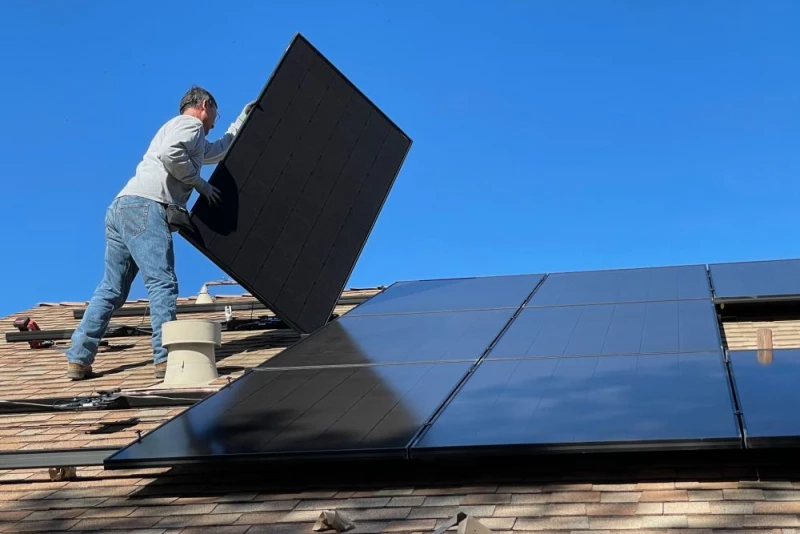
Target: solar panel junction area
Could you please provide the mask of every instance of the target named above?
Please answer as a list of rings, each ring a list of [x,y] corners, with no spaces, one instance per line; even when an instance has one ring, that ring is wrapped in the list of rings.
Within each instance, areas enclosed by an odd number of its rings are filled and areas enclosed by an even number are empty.
[[[756,351],[726,349],[717,310],[723,302],[787,298],[799,294],[800,278],[793,275],[800,261],[724,264],[397,282],[106,460],[107,468],[279,459],[380,458],[416,459],[458,454],[562,454],[613,451],[667,451],[759,449],[798,445],[800,427],[794,415],[799,405],[800,350],[774,350],[772,365],[765,365]]]

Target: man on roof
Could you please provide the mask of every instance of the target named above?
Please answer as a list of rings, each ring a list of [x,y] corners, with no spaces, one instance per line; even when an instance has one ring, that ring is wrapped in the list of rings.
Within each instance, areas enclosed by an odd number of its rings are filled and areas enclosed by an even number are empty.
[[[223,158],[255,102],[248,103],[222,137],[212,143],[206,140],[218,117],[218,107],[215,99],[206,89],[194,86],[180,100],[179,115],[168,121],[157,131],[134,174],[108,207],[105,218],[105,274],[94,293],[79,325],[72,337],[72,343],[67,353],[69,379],[80,380],[92,376],[92,366],[99,343],[109,324],[113,312],[122,306],[127,299],[132,282],[140,270],[149,298],[155,378],[162,379],[166,372],[167,351],[162,345],[162,324],[176,319],[178,283],[174,268],[172,231],[168,219],[169,206],[184,208],[194,189],[212,205],[220,203],[219,191],[200,176],[201,165],[217,163]]]

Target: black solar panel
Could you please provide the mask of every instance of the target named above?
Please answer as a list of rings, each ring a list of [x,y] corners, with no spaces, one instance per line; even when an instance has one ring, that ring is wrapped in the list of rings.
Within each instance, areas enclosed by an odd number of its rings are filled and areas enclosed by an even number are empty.
[[[797,410],[800,405],[800,386],[797,381],[800,376],[800,349],[777,349],[772,351],[772,361],[760,357],[757,350],[731,351],[729,355],[731,362],[733,378],[743,415],[746,443],[747,447],[794,446],[800,445],[800,420],[797,416]]]
[[[634,450],[685,448],[741,447],[740,437],[722,358],[719,352],[650,356],[591,357],[529,360],[484,361],[412,449],[412,457],[458,450],[527,447],[533,452],[581,450],[629,449]]]
[[[296,330],[308,333],[327,323],[410,148],[411,140],[300,34],[291,43],[224,160],[217,167],[209,181],[221,190],[223,201],[219,207],[211,207],[200,197],[191,215],[198,232],[184,236],[217,265]]]
[[[490,345],[511,318],[515,309],[449,313],[415,314],[390,316],[342,317],[332,322],[319,331],[289,348],[262,364],[264,368],[342,365],[366,365],[392,363],[433,362],[463,360],[475,361]]]
[[[468,363],[354,367],[276,371],[253,371],[227,388],[206,399],[106,460],[106,467],[116,468],[254,459],[309,458],[317,457],[402,455],[412,439],[466,372]]]
[[[485,277],[399,282],[348,312],[348,316],[444,311],[455,311],[504,308],[518,308],[533,291],[544,277],[540,274]]]
[[[714,307],[710,300],[686,300],[604,305],[527,308],[522,311],[488,355],[489,359],[658,353],[695,352],[720,350],[721,345]]]
[[[550,274],[528,304],[529,307],[563,305],[578,305],[635,302],[664,300],[711,299],[706,269],[703,265],[631,269],[561,273]]]
[[[791,297],[796,298],[800,297],[800,260],[778,260],[769,261],[711,264],[709,270],[715,297],[718,301],[727,301],[761,299],[778,299]]]

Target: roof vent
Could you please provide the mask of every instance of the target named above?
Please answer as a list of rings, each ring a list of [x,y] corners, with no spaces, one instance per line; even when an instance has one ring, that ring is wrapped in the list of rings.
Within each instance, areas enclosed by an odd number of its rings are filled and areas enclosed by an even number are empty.
[[[214,303],[215,300],[214,297],[209,294],[208,289],[206,284],[204,284],[201,289],[196,299],[195,304],[209,304]]]
[[[229,278],[225,278],[220,280],[210,281],[204,283],[200,290],[196,300],[196,304],[210,304],[215,302],[216,298],[208,293],[208,286],[239,285],[241,284]]]
[[[163,346],[168,349],[168,357],[164,385],[171,386],[195,386],[207,384],[219,377],[216,367],[215,348],[221,345],[221,324],[214,321],[190,320],[176,320],[164,323],[162,327]]]

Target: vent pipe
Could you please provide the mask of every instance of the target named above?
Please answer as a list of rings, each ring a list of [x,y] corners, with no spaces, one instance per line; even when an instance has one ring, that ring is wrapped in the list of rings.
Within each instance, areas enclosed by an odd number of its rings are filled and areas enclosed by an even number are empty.
[[[206,284],[204,284],[201,289],[196,299],[195,304],[210,304],[214,303],[215,299],[209,294],[208,289]]]
[[[218,378],[215,354],[215,348],[221,345],[221,324],[214,321],[192,320],[176,320],[162,324],[162,344],[168,351],[168,356],[166,372],[163,384],[167,386],[193,386],[204,385]]]
[[[765,365],[770,365],[773,361],[773,341],[772,330],[767,328],[760,328],[757,332],[757,359],[760,364]]]

